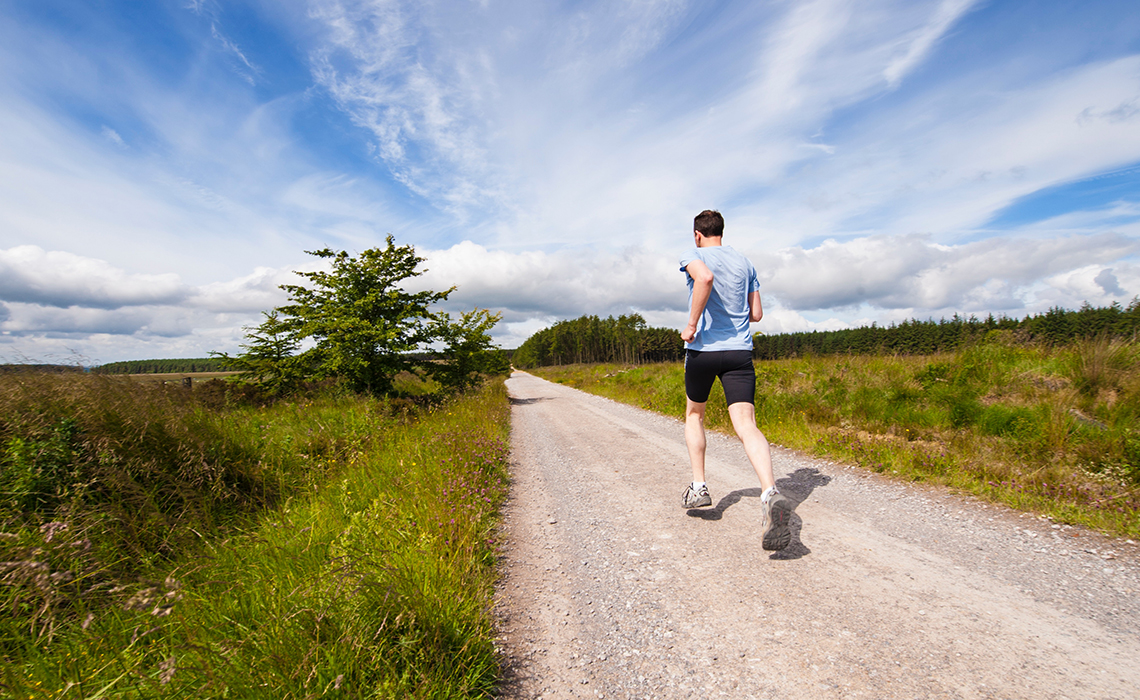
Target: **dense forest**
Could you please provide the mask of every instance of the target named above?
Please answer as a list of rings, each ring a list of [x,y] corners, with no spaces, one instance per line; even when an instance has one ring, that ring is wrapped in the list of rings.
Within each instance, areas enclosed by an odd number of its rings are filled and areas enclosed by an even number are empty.
[[[1105,335],[1133,340],[1140,329],[1140,299],[1134,299],[1126,309],[1115,303],[1106,307],[1092,307],[1086,303],[1077,311],[1055,307],[1042,314],[1030,315],[1022,319],[988,316],[984,319],[955,315],[950,319],[918,321],[910,320],[897,324],[830,331],[817,331],[754,336],[754,355],[757,359],[772,360],[806,355],[855,354],[892,354],[915,355],[955,350],[979,339],[991,331],[1008,331],[1021,342],[1049,345],[1064,344],[1076,339]]]
[[[104,374],[139,374],[219,372],[225,370],[222,360],[215,358],[191,358],[189,359],[156,359],[114,362],[92,368],[92,372]]]
[[[1054,307],[1045,312],[1020,319],[989,315],[984,319],[954,315],[951,319],[909,320],[896,324],[830,331],[816,331],[754,336],[754,356],[758,359],[771,360],[808,355],[855,354],[892,354],[915,355],[955,350],[979,339],[991,331],[1008,331],[1020,342],[1050,345],[1064,344],[1076,339],[1103,335],[1134,340],[1140,330],[1140,301],[1138,297],[1125,308],[1116,303],[1106,307],[1095,307],[1085,304],[1077,311]],[[559,322],[533,335],[515,351],[512,363],[520,368],[581,363],[616,362],[635,364],[681,360],[685,352],[677,329],[647,327],[640,314],[616,317],[587,316]]]
[[[684,350],[678,330],[673,329],[648,327],[643,317],[637,314],[601,319],[597,316],[587,316],[559,322],[534,334],[515,351],[511,363],[521,368],[580,363],[619,362],[634,364],[682,360]]]

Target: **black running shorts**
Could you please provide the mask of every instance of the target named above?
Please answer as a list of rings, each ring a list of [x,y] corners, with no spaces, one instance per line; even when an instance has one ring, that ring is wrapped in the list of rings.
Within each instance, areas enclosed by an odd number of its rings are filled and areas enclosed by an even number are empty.
[[[751,350],[707,351],[686,350],[685,365],[685,385],[687,398],[697,403],[706,403],[716,378],[720,378],[728,405],[740,402],[754,404],[755,388],[755,373]]]

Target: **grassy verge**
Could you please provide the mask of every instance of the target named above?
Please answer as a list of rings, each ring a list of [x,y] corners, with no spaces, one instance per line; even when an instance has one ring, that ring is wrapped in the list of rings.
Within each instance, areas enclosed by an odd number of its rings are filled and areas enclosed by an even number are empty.
[[[111,378],[23,378],[39,387],[2,386],[5,496],[0,542],[0,695],[16,698],[309,698],[487,698],[497,677],[489,611],[495,549],[491,538],[498,505],[506,492],[509,407],[501,382],[430,409],[354,397],[328,396],[258,408],[207,409],[177,392],[164,392]]]
[[[990,500],[1120,536],[1140,536],[1140,376],[1136,346],[1109,341],[1088,341],[1060,349],[1016,346],[997,333],[987,341],[954,354],[917,357],[856,356],[796,359],[758,363],[757,417],[760,427],[774,443],[853,463],[897,478],[952,486]],[[684,410],[683,367],[678,363],[635,367],[587,365],[542,368],[534,371],[545,378],[667,414],[681,416]],[[709,426],[731,431],[723,396],[714,390],[706,413]]]

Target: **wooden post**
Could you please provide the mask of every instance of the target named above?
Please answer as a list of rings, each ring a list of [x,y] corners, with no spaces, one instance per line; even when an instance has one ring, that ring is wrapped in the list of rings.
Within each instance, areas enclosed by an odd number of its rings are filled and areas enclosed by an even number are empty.
[[[184,377],[182,380],[182,384],[184,388],[188,390],[192,388],[192,377]]]

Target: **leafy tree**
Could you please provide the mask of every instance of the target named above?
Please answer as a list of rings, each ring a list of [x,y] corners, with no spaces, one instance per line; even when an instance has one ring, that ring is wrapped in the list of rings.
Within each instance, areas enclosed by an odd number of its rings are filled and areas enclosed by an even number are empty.
[[[293,303],[277,308],[286,325],[298,341],[311,340],[315,346],[306,352],[312,377],[321,378],[333,377],[343,380],[352,390],[379,394],[391,391],[393,378],[402,371],[414,368],[415,362],[408,354],[435,340],[431,304],[447,299],[454,287],[442,292],[427,291],[411,293],[400,288],[401,281],[423,274],[416,269],[424,259],[416,255],[413,246],[397,246],[389,234],[386,247],[366,250],[356,258],[327,248],[309,253],[331,261],[332,270],[298,273],[310,281],[311,286],[281,285]]]
[[[265,319],[257,328],[245,328],[249,342],[241,345],[247,351],[233,358],[225,353],[214,352],[210,354],[222,360],[226,368],[243,372],[246,377],[257,381],[272,394],[283,394],[293,390],[306,373],[303,364],[304,358],[294,355],[300,344],[290,324],[281,318],[277,310],[262,313]]]
[[[478,308],[462,314],[457,322],[453,322],[448,314],[441,314],[437,319],[437,333],[446,347],[435,355],[442,361],[428,367],[429,371],[437,381],[449,388],[464,389],[477,383],[481,374],[502,374],[509,371],[509,362],[503,353],[494,347],[489,332],[501,318],[501,314]]]
[[[418,267],[423,261],[410,245],[397,246],[389,234],[385,247],[367,250],[355,257],[326,248],[308,253],[330,260],[331,271],[298,272],[309,284],[282,285],[291,302],[267,314],[264,323],[249,332],[245,352],[234,358],[218,353],[231,366],[243,370],[282,393],[291,389],[302,379],[336,378],[354,391],[378,394],[391,393],[394,378],[404,370],[431,374],[449,389],[473,385],[479,373],[504,371],[509,367],[493,346],[488,332],[501,316],[479,308],[463,315],[454,323],[448,314],[432,312],[431,305],[447,299],[454,287],[442,292],[430,291],[408,292],[401,286],[404,281],[422,274]],[[422,352],[435,343],[444,343],[445,349],[438,353]],[[300,347],[309,348],[295,355]]]

